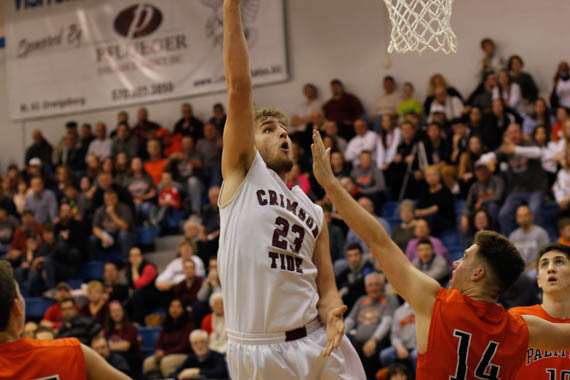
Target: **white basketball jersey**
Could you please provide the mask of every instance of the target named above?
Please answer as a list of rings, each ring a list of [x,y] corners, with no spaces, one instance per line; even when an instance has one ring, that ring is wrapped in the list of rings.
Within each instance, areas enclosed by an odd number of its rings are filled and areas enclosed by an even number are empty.
[[[227,328],[231,331],[250,334],[263,334],[288,331],[304,326],[318,316],[317,303],[319,299],[316,282],[317,269],[312,260],[313,253],[323,222],[323,211],[308,198],[298,186],[289,190],[277,173],[267,167],[258,151],[242,183],[230,201],[220,208],[221,227],[218,260],[219,275],[222,287]]]

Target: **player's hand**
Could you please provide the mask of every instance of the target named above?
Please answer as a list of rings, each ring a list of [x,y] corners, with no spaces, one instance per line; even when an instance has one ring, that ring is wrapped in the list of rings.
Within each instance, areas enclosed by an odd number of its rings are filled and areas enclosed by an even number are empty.
[[[328,339],[327,345],[322,353],[323,357],[328,357],[334,349],[338,348],[341,340],[344,335],[345,326],[343,316],[347,309],[347,305],[342,305],[329,311],[326,323],[326,331]]]
[[[372,338],[367,341],[367,343],[366,341],[362,348],[363,352],[366,357],[370,357],[374,354],[376,350],[377,344],[374,338]]]
[[[330,161],[330,148],[325,149],[322,139],[319,132],[317,130],[313,130],[313,144],[311,144],[311,148],[313,156],[313,173],[319,184],[324,187],[335,179],[331,166]]]

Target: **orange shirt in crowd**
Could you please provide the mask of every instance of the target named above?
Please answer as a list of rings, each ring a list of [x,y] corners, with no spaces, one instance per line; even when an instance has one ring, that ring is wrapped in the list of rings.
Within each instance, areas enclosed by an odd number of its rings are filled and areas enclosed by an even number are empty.
[[[153,161],[149,160],[144,163],[144,168],[152,178],[155,184],[156,185],[160,184],[162,175],[163,172],[166,164],[166,159],[161,158],[155,161]]]

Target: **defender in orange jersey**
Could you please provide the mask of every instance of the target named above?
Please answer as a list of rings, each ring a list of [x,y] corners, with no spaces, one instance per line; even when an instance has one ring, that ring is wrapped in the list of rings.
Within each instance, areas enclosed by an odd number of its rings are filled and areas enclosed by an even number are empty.
[[[570,323],[570,247],[557,243],[552,243],[544,246],[540,249],[537,262],[537,277],[538,285],[543,291],[543,304],[526,307],[517,307],[510,310],[511,312],[522,315],[532,315],[551,322],[560,323]],[[528,379],[543,380],[563,380],[570,379],[570,351],[551,351],[529,348],[524,362],[517,375],[518,380]]]
[[[501,292],[511,286],[524,269],[524,263],[517,249],[503,235],[490,231],[480,231],[475,237],[475,243],[465,251],[463,258],[455,262],[450,290],[443,289],[437,282],[414,267],[375,219],[357,204],[333,175],[330,164],[330,149],[325,150],[319,131],[314,131],[312,148],[314,161],[313,167],[315,176],[347,224],[362,238],[373,254],[383,272],[393,287],[410,305],[416,313],[416,328],[418,351],[417,380],[452,380],[478,379],[497,380],[512,380],[525,360],[527,349],[532,348],[555,351],[570,348],[570,325],[552,323],[533,316],[512,314],[497,305],[497,298]]]
[[[27,338],[19,338],[24,326],[25,308],[25,303],[20,293],[18,285],[14,279],[11,265],[6,261],[0,259],[0,380],[26,379],[57,380],[125,380],[129,378],[113,368],[99,355],[90,348],[83,345],[75,338],[61,339],[50,341],[40,341]]]

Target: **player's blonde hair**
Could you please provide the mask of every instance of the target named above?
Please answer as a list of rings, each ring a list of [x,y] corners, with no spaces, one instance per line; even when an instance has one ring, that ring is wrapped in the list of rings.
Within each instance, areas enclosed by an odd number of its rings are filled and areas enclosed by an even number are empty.
[[[255,115],[254,119],[256,123],[261,120],[265,119],[269,117],[274,117],[278,119],[286,125],[289,125],[289,120],[286,114],[281,110],[277,108],[270,107],[268,108],[255,108]]]

